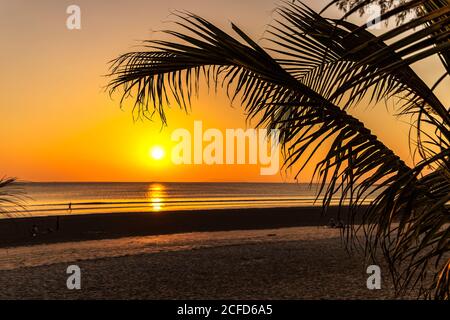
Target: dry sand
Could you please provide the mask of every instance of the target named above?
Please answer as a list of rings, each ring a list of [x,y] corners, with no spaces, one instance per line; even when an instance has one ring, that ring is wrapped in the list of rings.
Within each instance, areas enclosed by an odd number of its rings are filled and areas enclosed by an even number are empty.
[[[297,227],[281,229],[193,233],[62,243],[0,249],[0,299],[379,299],[394,298],[387,270],[382,266],[382,290],[369,291],[366,286],[366,263],[360,254],[349,255],[342,244],[338,230],[321,227]],[[66,288],[66,269],[71,263],[80,266],[82,273],[82,290],[71,291]]]

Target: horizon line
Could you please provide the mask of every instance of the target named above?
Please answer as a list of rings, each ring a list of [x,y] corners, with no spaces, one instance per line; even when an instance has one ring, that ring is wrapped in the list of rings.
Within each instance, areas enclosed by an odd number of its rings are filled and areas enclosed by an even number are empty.
[[[204,184],[211,183],[233,183],[238,184],[236,183],[247,184],[309,184],[312,182],[275,182],[253,181],[41,181],[21,180],[17,180],[18,183],[75,183],[132,183],[199,183],[206,183]],[[312,183],[315,184],[317,183]]]

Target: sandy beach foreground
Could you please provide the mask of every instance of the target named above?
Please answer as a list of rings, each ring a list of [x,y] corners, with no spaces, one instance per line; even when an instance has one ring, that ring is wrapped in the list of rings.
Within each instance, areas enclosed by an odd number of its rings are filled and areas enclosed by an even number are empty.
[[[0,299],[383,299],[395,297],[390,281],[387,268],[382,266],[382,289],[373,291],[367,289],[367,263],[361,253],[355,252],[351,255],[346,251],[339,230],[324,227],[330,217],[337,217],[336,209],[332,210],[327,217],[322,216],[319,208],[280,208],[233,210],[217,210],[193,212],[169,212],[67,216],[61,217],[59,231],[46,232],[54,227],[56,217],[9,219],[0,220],[0,288]],[[68,290],[66,285],[68,265],[77,265],[81,268],[82,289],[73,291]],[[28,232],[34,224],[41,231],[34,237]]]
[[[343,247],[338,230],[321,227],[298,227],[280,229],[176,234],[172,235],[137,237],[107,240],[85,241],[0,249],[0,299],[379,299],[394,298],[387,271],[383,275],[382,290],[369,291],[366,286],[366,264],[361,254],[349,255]],[[66,286],[66,269],[71,264],[77,264],[82,269],[82,289],[77,291],[69,291]]]

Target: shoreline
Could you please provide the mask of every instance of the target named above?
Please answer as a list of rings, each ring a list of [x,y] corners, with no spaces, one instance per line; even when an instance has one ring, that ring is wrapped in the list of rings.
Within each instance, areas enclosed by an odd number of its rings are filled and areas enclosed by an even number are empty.
[[[0,248],[78,241],[110,239],[138,236],[165,235],[192,232],[202,232],[248,230],[278,229],[293,227],[320,226],[326,225],[331,218],[338,219],[338,207],[331,207],[328,211],[326,216],[322,215],[322,207],[282,207],[276,208],[215,209],[209,210],[168,211],[157,212],[93,214],[55,216],[35,217],[24,217],[0,219]],[[37,227],[37,236],[32,235],[34,227]],[[342,220],[345,222],[345,211]]]

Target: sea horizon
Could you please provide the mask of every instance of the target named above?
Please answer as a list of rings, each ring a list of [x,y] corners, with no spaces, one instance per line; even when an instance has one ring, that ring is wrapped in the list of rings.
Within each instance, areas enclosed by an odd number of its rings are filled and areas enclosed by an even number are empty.
[[[135,183],[172,183],[195,184],[207,184],[211,183],[222,184],[281,184],[285,184],[296,185],[301,184],[310,185],[308,184],[316,185],[321,183],[297,182],[293,182],[285,181],[287,182],[277,181],[223,181],[80,181],[34,181],[20,180],[16,180],[16,185],[25,184],[98,184],[102,183],[106,184],[113,183],[111,184],[118,183],[130,184]]]
[[[25,208],[15,208],[11,211],[13,216],[43,216],[85,214],[96,214],[171,211],[229,209],[292,207],[321,206],[321,197],[316,197],[320,184],[299,183],[239,182],[21,182],[20,186],[27,201]]]

